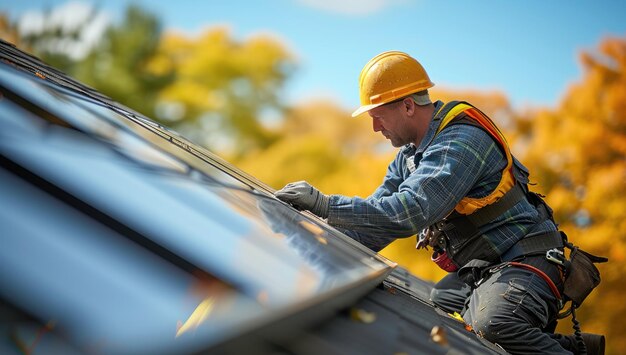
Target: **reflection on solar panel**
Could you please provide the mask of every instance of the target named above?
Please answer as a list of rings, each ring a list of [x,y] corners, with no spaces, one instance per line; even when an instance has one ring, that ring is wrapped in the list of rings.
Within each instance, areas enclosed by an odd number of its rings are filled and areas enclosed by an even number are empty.
[[[428,304],[428,284],[393,269],[395,264],[366,249],[309,214],[299,212],[273,197],[272,189],[181,136],[120,105],[2,42],[0,73],[0,183],[2,195],[0,213],[0,353],[31,352],[35,349],[50,353],[190,353],[204,350],[267,353],[356,352],[348,342],[356,324],[366,323],[392,330],[391,324],[380,324],[375,313],[361,310],[345,313],[352,307],[386,299],[398,290],[411,307],[396,309],[400,303],[384,307],[401,313],[419,309],[430,317],[409,329],[417,335],[420,328],[447,323],[452,335],[460,325]],[[443,345],[424,338],[419,352],[456,348],[482,353],[497,350],[461,332]],[[419,311],[410,322],[419,322]]]

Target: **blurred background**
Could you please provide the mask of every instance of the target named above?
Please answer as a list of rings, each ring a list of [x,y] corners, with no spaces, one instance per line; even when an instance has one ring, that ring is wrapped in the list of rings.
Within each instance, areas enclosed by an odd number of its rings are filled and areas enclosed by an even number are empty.
[[[467,100],[482,109],[500,125],[517,157],[530,168],[534,191],[544,194],[555,211],[556,220],[574,243],[593,253],[609,257],[610,263],[599,265],[603,281],[578,313],[583,331],[607,334],[609,352],[618,353],[626,349],[625,275],[626,237],[626,92],[626,2],[544,1],[511,2],[507,1],[338,0],[200,1],[104,1],[0,0],[0,37],[73,77],[199,143],[277,189],[294,180],[307,180],[324,192],[367,196],[379,185],[395,152],[382,135],[374,134],[369,118],[350,119],[350,114],[358,105],[358,75],[365,62],[384,50],[403,50],[420,60],[437,86],[431,90],[431,98]],[[381,253],[426,279],[437,280],[444,275],[429,259],[428,253],[416,251],[414,237],[395,242]],[[572,333],[568,318],[558,326],[561,332]]]

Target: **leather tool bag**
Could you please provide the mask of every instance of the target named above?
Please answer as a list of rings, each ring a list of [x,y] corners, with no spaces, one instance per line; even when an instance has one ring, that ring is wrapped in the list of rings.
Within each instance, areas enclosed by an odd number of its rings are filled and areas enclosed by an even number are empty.
[[[576,306],[580,306],[593,289],[598,286],[601,280],[599,271],[593,263],[603,263],[608,261],[608,258],[595,256],[584,251],[570,244],[571,251],[570,256],[570,266],[564,282],[564,293]]]

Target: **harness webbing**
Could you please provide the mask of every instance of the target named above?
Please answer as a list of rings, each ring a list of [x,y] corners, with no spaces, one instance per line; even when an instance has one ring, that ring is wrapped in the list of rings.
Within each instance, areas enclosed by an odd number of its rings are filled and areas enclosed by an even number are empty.
[[[546,251],[555,248],[563,248],[564,244],[561,232],[557,231],[550,232],[524,237],[515,244],[501,256],[501,259],[505,261],[509,261],[523,255],[545,255]]]
[[[480,227],[491,222],[514,206],[520,201],[524,199],[526,194],[523,188],[517,183],[513,188],[506,193],[503,197],[496,202],[480,209],[470,215],[464,215],[454,211],[446,218],[446,223],[450,223],[465,237],[469,238],[478,233]]]
[[[455,207],[455,211],[461,214],[469,215],[480,209],[492,204],[503,196],[515,185],[516,179],[514,175],[514,161],[508,145],[504,136],[489,117],[473,106],[466,102],[460,101],[450,101],[438,110],[434,118],[435,121],[441,121],[435,135],[455,124],[462,123],[478,126],[494,139],[498,146],[502,151],[506,158],[507,164],[502,171],[502,175],[500,181],[495,189],[490,193],[484,197],[474,198],[466,196],[459,201]]]

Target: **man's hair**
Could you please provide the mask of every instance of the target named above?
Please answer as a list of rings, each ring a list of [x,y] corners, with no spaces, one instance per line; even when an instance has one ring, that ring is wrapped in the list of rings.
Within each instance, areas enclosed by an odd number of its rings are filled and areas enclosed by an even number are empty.
[[[432,102],[429,96],[428,90],[424,90],[416,93],[412,94],[409,96],[414,102],[416,104],[420,106],[423,106],[431,104]]]

